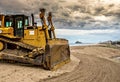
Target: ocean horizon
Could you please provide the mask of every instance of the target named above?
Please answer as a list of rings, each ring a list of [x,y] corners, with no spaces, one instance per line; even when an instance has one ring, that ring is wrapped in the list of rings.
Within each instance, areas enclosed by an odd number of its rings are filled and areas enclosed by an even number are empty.
[[[81,30],[67,29],[56,29],[55,32],[56,30],[56,34],[58,38],[64,38],[68,40],[69,40],[69,44],[72,45],[87,45],[96,44],[101,42],[110,41],[120,41],[120,29],[102,29],[88,30]],[[81,44],[76,44],[76,40],[77,41],[81,42]]]

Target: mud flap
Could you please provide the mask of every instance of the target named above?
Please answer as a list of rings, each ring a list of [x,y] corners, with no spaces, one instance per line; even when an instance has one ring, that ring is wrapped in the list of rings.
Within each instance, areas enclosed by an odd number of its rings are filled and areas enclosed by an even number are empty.
[[[46,68],[50,70],[54,70],[69,62],[70,60],[70,52],[69,45],[67,44],[63,44],[51,45],[47,44],[46,46],[45,53],[45,60]]]

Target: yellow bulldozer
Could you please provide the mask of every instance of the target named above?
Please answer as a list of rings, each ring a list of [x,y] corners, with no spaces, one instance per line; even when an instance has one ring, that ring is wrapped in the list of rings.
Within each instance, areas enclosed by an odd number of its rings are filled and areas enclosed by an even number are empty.
[[[3,61],[13,61],[28,64],[44,67],[44,68],[49,70],[56,69],[70,61],[70,52],[68,40],[59,38],[56,38],[55,32],[54,31],[55,29],[52,22],[52,14],[50,11],[47,18],[48,20],[48,25],[47,25],[45,17],[45,9],[40,9],[40,12],[41,26],[37,26],[35,22],[34,21],[34,17],[33,13],[31,16],[31,20],[30,19],[30,17],[23,14],[11,15],[5,15],[1,14],[0,17],[0,60]],[[29,21],[33,21],[32,22],[32,25],[29,24]]]

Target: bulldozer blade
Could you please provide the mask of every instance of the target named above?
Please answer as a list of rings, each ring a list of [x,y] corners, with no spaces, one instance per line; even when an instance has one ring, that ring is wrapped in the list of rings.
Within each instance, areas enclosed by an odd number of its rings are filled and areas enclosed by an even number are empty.
[[[67,44],[59,44],[55,45],[57,44],[53,45],[48,44],[47,46],[46,44],[46,50],[45,55],[46,65],[49,70],[54,70],[59,68],[63,65],[69,62],[70,60],[70,52],[69,45]]]

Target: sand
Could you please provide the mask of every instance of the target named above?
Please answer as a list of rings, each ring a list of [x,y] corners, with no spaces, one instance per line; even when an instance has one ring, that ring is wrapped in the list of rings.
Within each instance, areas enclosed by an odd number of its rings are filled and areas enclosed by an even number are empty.
[[[0,62],[0,82],[120,82],[120,49],[105,47],[97,45],[93,45],[95,46],[78,46],[70,47],[71,49],[71,62],[65,65],[59,69],[55,71],[51,71],[45,70],[39,67],[35,67],[22,65],[13,64],[5,63]]]

